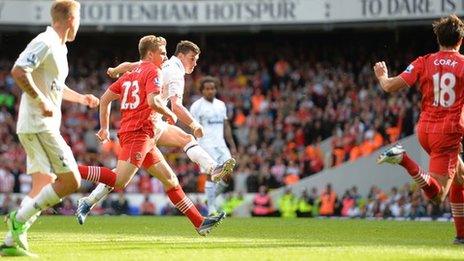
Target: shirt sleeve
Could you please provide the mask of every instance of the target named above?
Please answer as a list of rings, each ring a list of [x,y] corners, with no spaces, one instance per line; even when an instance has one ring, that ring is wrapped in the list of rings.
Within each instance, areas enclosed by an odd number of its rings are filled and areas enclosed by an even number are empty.
[[[120,77],[117,81],[110,85],[109,90],[116,94],[121,95],[122,84],[124,81],[124,77]]]
[[[26,48],[20,55],[14,64],[22,68],[27,72],[31,72],[38,68],[45,59],[50,52],[50,48],[45,42],[41,41],[33,41],[28,44]]]
[[[145,85],[146,91],[146,95],[153,93],[159,93],[161,89],[162,85],[162,83],[161,70],[157,69],[150,69],[147,73],[147,75]]]
[[[223,119],[226,120],[228,119],[227,112],[227,105],[226,107],[225,103],[223,103]]]
[[[423,68],[423,57],[419,57],[411,63],[400,75],[400,76],[410,87],[414,85],[422,72]]]
[[[190,108],[190,112],[195,120],[200,121],[199,113],[199,109],[198,102],[194,102]]]
[[[184,91],[185,80],[183,75],[177,72],[173,72],[169,74],[169,78],[166,79],[166,81],[168,92],[168,96],[169,98],[175,96],[182,102]]]

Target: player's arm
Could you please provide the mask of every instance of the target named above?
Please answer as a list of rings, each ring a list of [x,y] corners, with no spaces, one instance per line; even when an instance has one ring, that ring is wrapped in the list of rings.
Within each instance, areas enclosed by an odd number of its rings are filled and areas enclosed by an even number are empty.
[[[174,124],[177,122],[177,118],[176,114],[171,111],[163,102],[160,94],[156,92],[153,92],[148,95],[148,105],[154,110],[158,112],[164,116],[170,124]]]
[[[26,93],[32,98],[38,100],[44,99],[43,95],[34,82],[31,73],[18,66],[14,66],[11,71],[11,74],[16,83],[21,90]]]
[[[108,76],[112,78],[117,78],[119,77],[126,72],[131,71],[137,67],[140,63],[140,61],[136,62],[124,62],[113,68],[112,67],[108,68],[107,73]]]
[[[405,80],[399,76],[392,77],[388,77],[388,69],[384,61],[380,62],[377,62],[374,67],[374,71],[382,89],[387,92],[395,92],[405,88],[409,86],[408,85]]]
[[[47,98],[43,94],[37,86],[33,79],[32,74],[33,71],[38,68],[45,58],[49,53],[50,47],[46,43],[39,41],[35,42],[31,42],[26,48],[20,55],[11,71],[11,74],[16,83],[19,88],[33,99],[37,101],[39,107],[42,111],[42,116],[49,117],[53,115],[52,110]]]
[[[234,139],[233,140],[232,129],[230,123],[227,118],[224,121],[224,132],[225,138],[228,144],[233,155],[237,153],[237,148]]]
[[[109,121],[111,110],[111,103],[115,100],[119,99],[119,94],[115,93],[110,89],[107,89],[105,93],[102,96],[100,100],[100,110],[99,114],[100,122],[100,129],[96,135],[97,135],[101,142],[104,142],[109,141]]]
[[[177,117],[164,103],[161,96],[162,81],[161,79],[162,75],[160,69],[156,69],[148,71],[145,84],[147,96],[147,102],[149,107],[161,114],[165,117],[168,123],[173,124],[177,123]]]
[[[193,133],[196,138],[201,138],[204,134],[203,135],[203,130],[201,124],[199,123],[182,103],[182,99],[181,99],[177,96],[172,96],[171,98],[170,96],[171,109],[182,123],[188,126],[192,129]]]
[[[91,94],[81,94],[71,89],[67,86],[65,86],[63,90],[63,99],[70,102],[77,103],[88,106],[88,107],[93,108],[97,107],[99,103],[99,99],[93,95]]]

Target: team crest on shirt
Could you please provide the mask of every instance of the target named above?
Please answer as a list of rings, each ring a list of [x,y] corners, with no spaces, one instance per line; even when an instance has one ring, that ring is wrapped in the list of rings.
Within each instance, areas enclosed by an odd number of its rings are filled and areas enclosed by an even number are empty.
[[[154,77],[154,81],[155,85],[160,86],[161,86],[161,81],[160,77],[156,77],[155,79]]]
[[[27,62],[34,66],[37,64],[38,60],[38,58],[36,54],[34,53],[30,53],[27,57]]]
[[[411,73],[414,68],[415,67],[411,64],[406,68],[405,72],[410,73]]]
[[[135,155],[135,160],[136,160],[138,161],[142,159],[142,154],[139,152],[138,151]]]

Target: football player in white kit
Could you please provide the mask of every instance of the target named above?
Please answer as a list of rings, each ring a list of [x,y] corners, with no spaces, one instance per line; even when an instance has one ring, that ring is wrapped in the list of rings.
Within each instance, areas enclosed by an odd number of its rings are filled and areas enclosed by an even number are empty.
[[[232,158],[231,153],[226,144],[227,141],[233,153],[236,154],[237,150],[232,134],[232,130],[228,121],[226,106],[224,102],[216,98],[217,88],[220,82],[215,78],[208,76],[201,79],[199,89],[203,97],[194,102],[190,107],[190,111],[193,116],[204,128],[204,135],[198,141],[202,148],[217,162],[221,164]],[[212,182],[209,176],[205,184],[205,192],[207,200],[208,214],[211,215],[217,213],[216,202],[216,197],[223,192],[228,185],[229,176],[225,176],[219,183]]]
[[[194,136],[185,132],[177,126],[168,124],[163,120],[161,114],[156,114],[153,120],[155,128],[155,141],[158,147],[163,146],[183,148],[182,149],[192,161],[200,165],[211,178],[214,182],[218,182],[224,177],[230,175],[234,168],[236,163],[235,159],[231,158],[219,165],[198,143],[196,138],[201,138],[204,134],[203,127],[192,116],[182,103],[185,85],[185,74],[191,74],[196,66],[201,51],[199,47],[194,43],[190,41],[182,41],[177,44],[175,54],[162,66],[162,85],[161,96],[164,103],[170,102],[172,110],[182,123],[190,127]],[[112,190],[112,188],[101,183],[91,192],[93,193],[79,201],[78,209],[86,209],[85,213],[79,213],[85,216],[90,212],[91,208],[81,208],[81,204],[85,204],[93,206],[109,194]],[[116,67],[108,69],[108,75],[114,78],[137,67],[140,62],[124,62]]]
[[[66,43],[74,40],[80,24],[80,4],[73,0],[60,0],[53,3],[51,9],[52,25],[32,40],[16,61],[11,73],[17,85],[23,92],[21,98],[17,123],[17,131],[18,137],[27,155],[27,173],[32,176],[32,190],[23,200],[18,210],[7,215],[8,232],[4,243],[0,248],[0,255],[28,255],[27,231],[41,211],[59,203],[62,198],[74,192],[79,188],[81,179],[75,159],[70,148],[60,134],[61,116],[61,104],[63,99],[94,107],[98,106],[98,98],[92,95],[82,95],[68,88],[64,83],[68,73],[67,50]]]

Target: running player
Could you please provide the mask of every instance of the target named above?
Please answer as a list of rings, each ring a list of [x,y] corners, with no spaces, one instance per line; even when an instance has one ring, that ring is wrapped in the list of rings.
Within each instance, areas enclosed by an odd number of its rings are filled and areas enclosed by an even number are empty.
[[[220,82],[215,78],[209,76],[201,79],[199,89],[203,97],[194,102],[191,106],[190,111],[193,116],[204,128],[204,136],[199,139],[199,143],[204,150],[217,162],[221,164],[232,158],[229,149],[226,144],[225,137],[233,153],[236,154],[236,146],[232,135],[232,131],[229,123],[227,119],[227,110],[224,102],[216,98],[217,88]],[[207,200],[208,214],[213,215],[217,213],[216,202],[216,197],[224,191],[228,185],[226,182],[230,177],[226,176],[218,183],[212,182],[209,175],[205,184],[205,192]]]
[[[70,148],[60,134],[61,112],[61,104],[63,99],[73,102],[77,102],[93,107],[98,106],[98,99],[92,95],[82,95],[68,88],[64,83],[68,73],[67,50],[66,43],[74,40],[80,24],[80,4],[72,0],[61,0],[53,2],[51,9],[52,25],[32,40],[16,61],[11,73],[17,84],[23,91],[21,99],[17,124],[17,133],[20,141],[27,155],[27,173],[32,176],[32,190],[23,200],[18,210],[11,213],[7,216],[7,223],[9,228],[4,245],[0,246],[1,255],[27,255],[28,245],[26,232],[43,209],[46,209],[58,203],[60,199],[74,192],[79,188],[81,179],[76,162]]]
[[[177,120],[176,116],[162,101],[160,93],[162,84],[162,80],[160,67],[166,59],[166,42],[164,38],[151,35],[140,38],[139,49],[141,61],[136,68],[121,77],[111,85],[101,98],[100,109],[100,129],[97,135],[103,143],[109,139],[109,118],[112,101],[120,99],[121,126],[118,132],[118,136],[121,146],[121,151],[118,156],[118,161],[116,169],[117,176],[114,188],[125,188],[140,167],[142,167],[161,181],[170,200],[177,209],[188,217],[200,235],[204,236],[225,217],[225,213],[221,213],[217,216],[205,218],[200,214],[189,198],[186,197],[178,182],[177,177],[155,145],[155,124],[152,118],[156,112],[165,117],[170,124],[174,124]],[[81,215],[81,213],[89,213],[91,206],[85,199],[79,200],[79,208],[76,212],[80,223],[83,223],[87,215]]]
[[[182,103],[185,82],[184,81],[185,74],[191,74],[196,66],[200,51],[199,47],[191,41],[182,41],[177,44],[175,54],[163,65],[162,74],[163,83],[161,91],[161,96],[164,106],[170,101],[172,110],[176,115],[180,121],[190,127],[196,138],[201,138],[204,132],[202,127],[192,116]],[[231,158],[219,165],[211,157],[197,142],[193,136],[185,132],[177,126],[168,124],[162,120],[162,116],[158,113],[153,118],[155,129],[155,141],[157,146],[166,146],[182,148],[190,159],[198,164],[211,176],[212,180],[216,182],[227,176],[233,171],[235,164],[235,160]],[[82,224],[93,206],[109,194],[113,189],[100,183],[89,196],[80,200],[77,213],[79,222]],[[115,68],[109,68],[108,71],[109,76],[116,77],[121,74],[133,70],[139,66],[140,62],[129,63],[125,62]]]
[[[429,172],[422,169],[409,157],[401,145],[397,145],[385,151],[379,156],[378,163],[384,163],[399,164],[406,169],[411,177],[417,182],[428,198],[435,202],[442,202],[449,192],[456,233],[455,243],[460,244],[464,243],[464,190],[462,178],[454,178],[458,161],[459,148],[464,129],[464,120],[461,116],[464,99],[464,57],[459,52],[464,33],[464,23],[455,15],[451,15],[433,22],[433,29],[439,45],[438,52],[419,57],[408,66],[399,76],[389,78],[387,68],[384,61],[375,64],[374,71],[383,90],[387,92],[392,92],[413,86],[417,81],[422,97],[422,110],[417,127],[417,134],[420,144],[430,156],[429,167]]]

